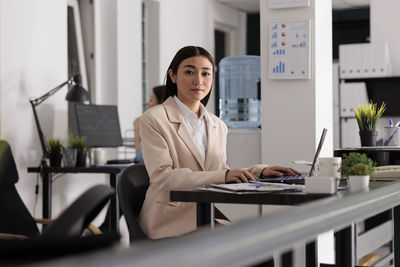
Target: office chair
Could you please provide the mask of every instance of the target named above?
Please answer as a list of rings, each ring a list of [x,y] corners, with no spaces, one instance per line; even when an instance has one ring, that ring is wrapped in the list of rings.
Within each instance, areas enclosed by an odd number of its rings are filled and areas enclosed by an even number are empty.
[[[91,188],[85,192],[77,199],[55,220],[48,225],[41,234],[35,220],[30,213],[24,204],[17,191],[15,185],[19,179],[17,170],[10,146],[6,140],[0,140],[0,234],[0,238],[36,238],[45,239],[54,238],[73,237],[80,236],[84,230],[97,215],[115,192],[112,188],[102,185],[98,185]],[[92,227],[93,232],[99,232]],[[39,219],[40,224],[45,220]]]
[[[124,170],[119,178],[118,186],[117,190],[121,208],[128,226],[130,243],[133,244],[133,241],[137,241],[143,239],[147,239],[147,236],[144,234],[139,225],[139,217],[148,187],[149,187],[149,177],[145,167],[143,164],[137,164],[129,167]]]

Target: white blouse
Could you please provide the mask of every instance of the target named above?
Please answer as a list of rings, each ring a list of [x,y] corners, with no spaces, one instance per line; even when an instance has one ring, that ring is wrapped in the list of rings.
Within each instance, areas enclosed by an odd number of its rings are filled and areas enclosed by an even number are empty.
[[[209,115],[205,108],[203,104],[200,104],[200,118],[193,112],[174,95],[174,99],[177,104],[182,115],[184,119],[184,122],[188,128],[198,148],[204,163],[207,150],[207,145],[208,139],[207,134],[206,119],[209,120]]]

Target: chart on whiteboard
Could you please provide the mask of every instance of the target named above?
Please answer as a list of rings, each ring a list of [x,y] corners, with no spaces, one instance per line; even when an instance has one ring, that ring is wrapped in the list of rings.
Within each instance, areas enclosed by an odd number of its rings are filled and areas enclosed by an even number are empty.
[[[291,21],[289,22],[274,22],[270,24],[269,53],[269,75],[271,79],[310,79],[310,21]]]

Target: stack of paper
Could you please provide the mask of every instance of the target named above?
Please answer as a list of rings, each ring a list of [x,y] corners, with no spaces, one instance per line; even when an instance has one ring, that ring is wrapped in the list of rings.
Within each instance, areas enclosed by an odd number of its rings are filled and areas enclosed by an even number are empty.
[[[300,185],[288,184],[278,183],[260,182],[256,181],[256,182],[247,183],[227,184],[212,184],[211,186],[215,188],[221,189],[238,192],[248,191],[263,192],[283,191],[287,190],[292,191],[303,191],[304,189],[304,185]]]
[[[213,187],[226,190],[239,192],[244,191],[262,191],[266,192],[275,191],[282,191],[285,189],[281,188],[267,185],[262,185],[254,183],[237,183],[235,184],[212,184]]]

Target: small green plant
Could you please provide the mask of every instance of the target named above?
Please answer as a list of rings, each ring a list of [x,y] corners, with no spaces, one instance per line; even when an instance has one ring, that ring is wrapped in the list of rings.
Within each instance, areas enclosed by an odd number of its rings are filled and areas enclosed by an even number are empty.
[[[357,164],[351,167],[349,171],[349,175],[353,175],[360,176],[369,175],[369,172],[368,165],[367,165],[363,163],[357,163]]]
[[[377,164],[364,153],[351,152],[347,154],[343,154],[342,165],[340,169],[342,177],[347,177],[350,175],[368,175],[372,177],[375,171],[376,165]]]
[[[61,154],[62,149],[63,145],[60,139],[58,138],[48,138],[47,142],[48,144],[49,149],[49,153],[53,155],[57,155]]]
[[[355,114],[360,131],[370,132],[374,132],[376,130],[376,126],[379,119],[382,115],[386,109],[386,105],[383,101],[379,109],[377,108],[377,104],[371,101],[368,103],[363,104],[365,105],[358,105],[358,106],[355,111]]]
[[[85,153],[87,150],[86,140],[85,137],[82,137],[79,136],[75,137],[70,137],[69,140],[68,148],[74,148],[76,149],[78,153]]]

